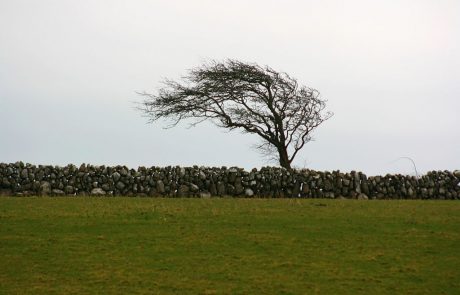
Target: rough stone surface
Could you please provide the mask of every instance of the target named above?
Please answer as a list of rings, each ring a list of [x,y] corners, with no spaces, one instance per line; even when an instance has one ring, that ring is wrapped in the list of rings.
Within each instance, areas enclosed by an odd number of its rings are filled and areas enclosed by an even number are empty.
[[[39,189],[39,194],[42,195],[49,195],[51,192],[51,186],[49,182],[45,181],[43,181],[40,186]]]
[[[64,195],[65,193],[65,192],[59,189],[53,189],[52,192],[52,194],[57,195]]]
[[[222,182],[218,182],[217,187],[217,194],[220,196],[222,196],[226,194],[225,184]]]
[[[64,192],[69,195],[74,194],[75,188],[69,185],[65,187]]]
[[[367,176],[361,172],[317,171],[306,169],[290,171],[275,167],[265,167],[248,171],[235,167],[228,168],[224,167],[140,167],[136,170],[123,166],[96,166],[85,164],[79,166],[69,165],[63,167],[41,165],[37,166],[21,162],[14,163],[0,163],[0,192],[20,196],[31,195],[62,195],[117,194],[133,196],[173,196],[196,197],[221,196],[262,197],[281,198],[285,197],[302,198],[392,199],[460,199],[460,170],[451,171],[431,171],[419,177],[404,175]]]
[[[358,195],[357,198],[359,200],[368,200],[369,199],[368,196],[362,193]]]
[[[245,192],[245,196],[250,197],[252,197],[254,194],[253,190],[249,188],[246,188]]]
[[[112,178],[114,182],[118,182],[118,180],[119,180],[121,176],[120,173],[116,172],[112,174]]]
[[[196,185],[192,183],[191,185],[190,183],[190,191],[194,192],[198,192],[199,191],[199,187]]]
[[[156,184],[156,188],[157,192],[161,194],[165,193],[165,187],[163,181],[159,180],[158,180]]]
[[[182,197],[183,197],[187,196],[189,191],[189,187],[186,185],[180,185],[177,191],[177,196]]]
[[[211,193],[207,192],[201,192],[200,194],[200,198],[211,198]]]
[[[119,181],[116,185],[117,189],[122,190],[125,188],[125,184],[123,182]]]
[[[91,195],[104,195],[107,193],[101,188],[95,188],[91,190]]]

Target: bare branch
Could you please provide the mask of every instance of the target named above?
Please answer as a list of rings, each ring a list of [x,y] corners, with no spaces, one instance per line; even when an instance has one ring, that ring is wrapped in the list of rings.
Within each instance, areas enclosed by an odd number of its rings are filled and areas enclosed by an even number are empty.
[[[304,86],[300,87],[297,80],[282,72],[278,72],[267,66],[263,67],[256,64],[243,62],[229,59],[222,62],[211,61],[199,67],[191,69],[182,79],[181,83],[167,79],[162,82],[163,86],[155,94],[139,93],[144,99],[139,108],[148,119],[150,123],[162,118],[170,119],[172,123],[167,127],[173,127],[184,120],[193,119],[189,126],[193,127],[206,120],[210,120],[218,126],[230,130],[239,129],[246,133],[255,134],[262,138],[262,143],[256,147],[262,154],[271,157],[275,154],[281,166],[290,169],[290,165],[299,151],[311,138],[311,132],[323,122],[331,117],[332,113],[323,113],[325,106],[325,101],[320,98],[318,91]]]

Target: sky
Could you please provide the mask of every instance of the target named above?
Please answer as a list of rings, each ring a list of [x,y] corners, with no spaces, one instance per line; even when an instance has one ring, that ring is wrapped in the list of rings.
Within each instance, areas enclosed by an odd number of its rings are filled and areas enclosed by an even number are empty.
[[[259,141],[255,136],[220,129],[207,122],[190,129],[184,124],[165,130],[166,122],[149,123],[135,107],[142,98],[135,92],[156,92],[163,78],[179,79],[187,70],[211,59],[221,60],[229,58],[266,65],[295,77],[301,84],[317,89],[334,115],[314,132],[314,141],[307,144],[294,161],[294,167],[321,170],[362,171],[369,175],[392,173],[415,174],[410,157],[414,161],[419,172],[460,169],[460,1],[454,0],[356,0],[280,1],[258,0],[209,1],[185,0],[156,1],[44,0],[40,1],[0,0],[0,162],[22,162],[57,165],[88,163],[99,165],[156,166],[238,166],[248,169],[277,164],[268,162],[251,147]]]

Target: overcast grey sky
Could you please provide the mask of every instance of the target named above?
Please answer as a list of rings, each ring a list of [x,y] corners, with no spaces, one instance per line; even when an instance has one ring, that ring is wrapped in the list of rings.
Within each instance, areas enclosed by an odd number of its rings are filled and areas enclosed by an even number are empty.
[[[234,132],[228,133],[209,124],[186,130],[185,125],[164,131],[164,124],[149,125],[134,108],[133,102],[140,100],[135,91],[156,91],[162,77],[178,78],[188,69],[208,59],[234,58],[270,66],[298,78],[301,83],[319,90],[335,116],[317,129],[314,142],[310,142],[297,157],[294,165],[321,170],[360,170],[369,174],[400,173],[413,173],[411,162],[398,157],[408,156],[414,159],[420,171],[460,169],[460,0],[392,0],[244,1],[96,1],[48,1],[0,0],[0,162],[14,162],[20,160],[37,164],[124,164],[131,167],[146,166],[189,165],[259,167],[267,164],[250,146],[258,141],[255,137]]]

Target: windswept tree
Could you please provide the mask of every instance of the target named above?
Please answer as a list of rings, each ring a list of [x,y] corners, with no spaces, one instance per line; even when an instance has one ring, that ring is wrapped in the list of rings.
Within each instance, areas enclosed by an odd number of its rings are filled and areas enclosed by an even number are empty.
[[[318,91],[308,87],[299,85],[296,79],[283,72],[278,72],[267,66],[263,67],[252,63],[246,63],[236,60],[226,60],[222,62],[213,61],[192,69],[178,82],[166,79],[163,83],[163,87],[153,94],[145,93],[140,93],[144,98],[140,108],[151,122],[163,118],[172,119],[171,127],[176,125],[184,119],[192,119],[192,127],[208,119],[220,127],[231,130],[238,129],[246,133],[254,134],[260,136],[261,142],[257,147],[261,152],[267,155],[275,156],[281,166],[287,169],[291,169],[291,164],[298,153],[311,138],[312,131],[322,123],[331,117],[333,113],[325,111],[325,100],[321,99]]]

